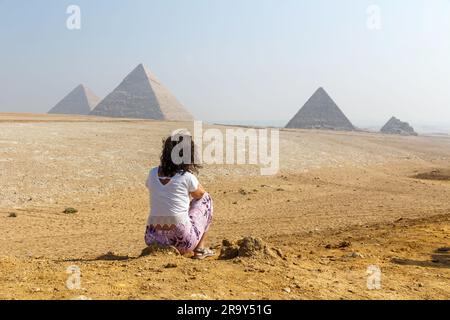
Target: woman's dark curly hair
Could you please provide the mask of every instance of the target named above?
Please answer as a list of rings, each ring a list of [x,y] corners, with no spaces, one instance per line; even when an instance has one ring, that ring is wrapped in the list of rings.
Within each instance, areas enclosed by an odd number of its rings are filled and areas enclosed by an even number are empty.
[[[160,158],[159,175],[166,177],[172,177],[178,173],[183,175],[187,172],[193,173],[197,173],[201,166],[198,164],[195,145],[191,135],[186,133],[179,133],[170,136],[163,140],[163,150]],[[188,150],[189,154],[184,155],[184,150]]]

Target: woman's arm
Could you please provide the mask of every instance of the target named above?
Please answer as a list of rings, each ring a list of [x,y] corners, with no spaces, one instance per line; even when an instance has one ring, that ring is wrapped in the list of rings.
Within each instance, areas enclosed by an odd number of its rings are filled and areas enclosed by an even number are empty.
[[[199,184],[198,189],[195,191],[190,193],[191,197],[197,200],[201,199],[206,192],[203,187],[203,186]]]

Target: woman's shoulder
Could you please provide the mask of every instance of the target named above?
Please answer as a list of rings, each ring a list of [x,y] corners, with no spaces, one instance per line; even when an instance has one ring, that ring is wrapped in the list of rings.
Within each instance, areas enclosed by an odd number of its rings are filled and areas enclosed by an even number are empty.
[[[195,185],[193,186],[197,186],[199,182],[198,179],[195,174],[188,171],[187,171],[181,175],[186,183],[190,186]]]
[[[153,174],[153,173],[157,173],[159,169],[159,167],[155,167],[151,168],[149,172]]]
[[[155,177],[157,176],[159,171],[159,167],[154,167],[150,169],[149,174],[149,178],[151,177]]]
[[[154,184],[155,178],[157,174],[158,170],[158,167],[157,167],[149,169],[149,173],[146,181],[146,185],[149,189]]]
[[[178,174],[188,179],[196,178],[196,175],[194,173],[187,171],[183,172]]]

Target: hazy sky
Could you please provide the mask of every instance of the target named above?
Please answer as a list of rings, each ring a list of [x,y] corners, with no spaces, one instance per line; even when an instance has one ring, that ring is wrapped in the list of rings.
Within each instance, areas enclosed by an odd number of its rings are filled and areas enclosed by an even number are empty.
[[[17,112],[46,112],[79,83],[84,83],[103,98],[141,61],[157,75],[160,79],[197,118],[208,121],[287,122],[319,86],[323,86],[356,125],[378,125],[395,115],[413,124],[432,123],[450,123],[450,0],[159,0],[84,0],[0,0],[0,111]],[[73,3],[81,8],[81,30],[66,29],[67,7]],[[367,25],[369,5],[378,5],[381,10],[381,30],[371,30]]]

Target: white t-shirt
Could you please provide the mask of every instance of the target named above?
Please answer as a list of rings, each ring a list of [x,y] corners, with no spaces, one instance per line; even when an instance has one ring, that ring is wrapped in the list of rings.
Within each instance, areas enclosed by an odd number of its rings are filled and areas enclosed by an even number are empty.
[[[198,190],[199,182],[195,175],[188,172],[181,174],[177,174],[171,178],[169,182],[164,185],[160,180],[158,173],[159,168],[155,166],[150,172],[147,180],[146,185],[150,193],[150,215],[148,219],[148,225],[153,224],[168,225],[181,223],[185,224],[189,219],[189,215],[188,215],[190,203],[190,193]]]

